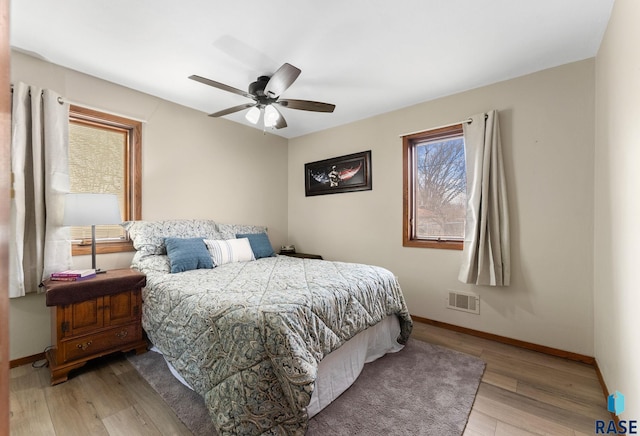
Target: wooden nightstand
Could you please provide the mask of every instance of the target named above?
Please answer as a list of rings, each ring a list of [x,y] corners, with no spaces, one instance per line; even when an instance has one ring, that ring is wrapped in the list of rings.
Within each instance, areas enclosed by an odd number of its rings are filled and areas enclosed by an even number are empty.
[[[143,335],[141,324],[141,312],[142,306],[141,289],[146,283],[146,275],[132,269],[119,269],[108,271],[93,278],[79,281],[55,281],[47,280],[43,283],[46,291],[46,305],[52,308],[52,348],[46,351],[46,356],[50,367],[52,385],[66,381],[70,371],[84,365],[88,360],[118,351],[129,351],[134,349],[139,354],[147,351],[147,342]]]
[[[323,260],[322,256],[314,254],[303,253],[289,252],[282,252],[282,251],[278,254],[293,257],[301,258],[316,259]]]

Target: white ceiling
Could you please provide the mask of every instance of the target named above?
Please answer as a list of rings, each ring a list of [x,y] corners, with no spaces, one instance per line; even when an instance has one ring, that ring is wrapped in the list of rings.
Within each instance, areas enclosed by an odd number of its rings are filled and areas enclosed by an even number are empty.
[[[187,79],[193,73],[243,90],[260,75],[270,75],[286,61],[303,70],[295,83],[281,97],[314,100],[336,104],[333,114],[281,109],[290,126],[273,133],[290,138],[570,62],[596,56],[615,0],[323,0],[249,0],[233,1],[211,0],[13,0],[11,6],[11,46],[58,64],[202,111],[204,115],[252,100]],[[225,117],[249,125],[242,112]]]

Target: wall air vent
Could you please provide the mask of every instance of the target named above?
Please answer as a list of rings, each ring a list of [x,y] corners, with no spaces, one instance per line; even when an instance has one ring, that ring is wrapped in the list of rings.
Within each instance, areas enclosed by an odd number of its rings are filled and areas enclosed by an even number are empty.
[[[480,301],[479,296],[471,293],[463,293],[459,291],[448,290],[447,308],[457,310],[464,311],[470,313],[479,314],[479,305]]]

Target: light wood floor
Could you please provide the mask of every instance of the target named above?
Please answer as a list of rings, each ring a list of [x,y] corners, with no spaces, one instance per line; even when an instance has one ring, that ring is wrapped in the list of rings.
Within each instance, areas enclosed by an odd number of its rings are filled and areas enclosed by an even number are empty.
[[[601,419],[607,421],[612,418],[606,409],[606,400],[594,368],[589,365],[451,331],[421,323],[415,323],[412,337],[458,350],[481,358],[487,365],[464,434],[466,436],[482,436],[569,435],[593,435],[595,431],[595,420]]]
[[[595,371],[591,366],[541,354],[417,322],[412,337],[458,350],[482,358],[487,365],[465,432],[464,436],[583,435],[594,434],[594,423],[596,419],[610,420],[605,399]],[[50,387],[48,368],[37,368],[27,365],[11,369],[10,379],[11,434],[28,436],[47,435],[67,436],[108,435],[191,435],[186,428],[122,355],[116,355],[89,364],[73,373],[68,382]]]

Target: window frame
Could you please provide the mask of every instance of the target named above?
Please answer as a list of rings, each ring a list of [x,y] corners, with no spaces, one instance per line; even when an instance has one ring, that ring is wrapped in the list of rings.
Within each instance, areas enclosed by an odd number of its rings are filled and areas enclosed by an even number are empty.
[[[403,247],[431,248],[455,250],[462,250],[464,246],[464,241],[441,239],[431,239],[417,238],[415,235],[415,229],[413,225],[415,221],[416,208],[415,193],[415,150],[416,146],[427,141],[442,140],[460,136],[464,133],[462,123],[460,123],[402,136],[403,156]]]
[[[125,149],[125,202],[123,214],[123,220],[141,220],[142,186],[142,122],[119,116],[75,105],[70,105],[69,112],[69,123],[74,121],[85,124],[128,131],[128,142]],[[133,242],[127,237],[122,241],[96,241],[96,253],[101,254],[134,251]],[[91,254],[91,245],[84,242],[72,243],[72,256]]]

